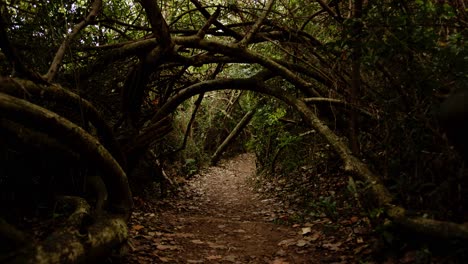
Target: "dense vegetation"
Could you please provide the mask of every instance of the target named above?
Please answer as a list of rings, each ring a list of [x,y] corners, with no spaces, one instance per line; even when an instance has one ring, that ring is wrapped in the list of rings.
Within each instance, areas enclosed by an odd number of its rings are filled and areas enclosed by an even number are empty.
[[[389,221],[412,232],[447,239],[468,239],[468,227],[460,224],[468,220],[468,181],[463,156],[466,162],[466,96],[468,89],[468,10],[463,0],[363,1],[321,1],[210,1],[188,0],[156,1],[92,0],[68,1],[2,0],[0,4],[0,174],[0,261],[35,262],[38,258],[46,262],[79,261],[106,255],[127,238],[126,222],[132,209],[132,192],[141,192],[140,186],[152,180],[176,185],[176,179],[166,176],[161,167],[176,167],[188,176],[208,162],[216,163],[223,153],[250,151],[257,155],[258,169],[269,177],[290,178],[305,168],[310,175],[338,170],[346,173],[367,210],[378,211],[376,225]],[[57,222],[57,230],[46,230],[33,242],[22,230],[32,218],[44,223]],[[440,103],[448,97],[442,113],[459,113],[442,130],[437,119]]]

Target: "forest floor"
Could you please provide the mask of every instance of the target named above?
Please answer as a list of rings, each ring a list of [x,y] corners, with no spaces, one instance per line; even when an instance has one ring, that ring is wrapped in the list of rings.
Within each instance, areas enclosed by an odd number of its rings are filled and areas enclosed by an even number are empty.
[[[275,264],[296,263],[373,263],[361,261],[372,253],[372,241],[365,236],[369,233],[368,223],[352,213],[346,214],[342,218],[332,219],[324,215],[298,221],[291,219],[294,209],[264,193],[257,193],[251,179],[255,172],[255,162],[253,154],[243,154],[228,160],[222,161],[220,165],[207,168],[188,182],[182,192],[176,196],[162,200],[136,199],[136,208],[130,222],[130,252],[125,258],[124,263],[271,263]]]

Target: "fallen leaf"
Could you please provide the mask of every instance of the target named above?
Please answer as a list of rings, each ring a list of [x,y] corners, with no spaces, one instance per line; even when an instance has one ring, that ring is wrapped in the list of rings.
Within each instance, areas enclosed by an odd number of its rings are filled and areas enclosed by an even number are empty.
[[[230,255],[226,256],[222,259],[230,262],[236,262],[237,257],[234,255]]]
[[[177,246],[165,245],[157,245],[157,249],[160,250],[173,250],[177,249]]]
[[[172,236],[177,237],[184,238],[192,237],[195,235],[188,233],[177,233]]]
[[[289,262],[287,262],[283,259],[276,259],[270,264],[289,264]]]
[[[310,242],[311,241],[317,241],[322,235],[322,233],[321,232],[317,232],[312,235],[305,238],[306,240]]]
[[[354,250],[354,254],[357,255],[361,253],[365,249],[369,246],[368,245],[364,245],[359,247],[355,249]]]
[[[282,257],[287,256],[287,252],[285,250],[282,249],[278,250],[275,254],[275,255],[280,256]]]
[[[339,247],[343,244],[340,242],[336,242],[338,243],[326,243],[322,245],[323,248],[328,249],[333,251],[337,251],[341,249]]]
[[[296,244],[296,246],[301,247],[303,247],[309,243],[305,240],[301,240],[303,239],[299,240],[298,240]]]
[[[280,241],[278,244],[278,246],[284,246],[289,247],[287,246],[294,245],[296,243],[295,239],[287,239]]]
[[[211,242],[207,242],[209,247],[213,249],[225,249],[228,247],[221,245],[219,245],[215,243]]]
[[[159,260],[165,263],[169,262],[173,262],[173,259],[165,257],[162,257],[158,256]]]
[[[140,225],[134,225],[132,228],[133,230],[138,231],[144,228],[144,226]]]
[[[206,259],[211,260],[218,260],[222,259],[222,256],[220,255],[213,255],[206,257]]]
[[[306,228],[302,228],[302,235],[306,235],[310,233],[311,233],[311,228],[309,227],[304,227]]]
[[[204,263],[204,261],[202,260],[187,260],[187,263]]]
[[[200,240],[196,239],[198,240],[191,240],[192,243],[197,244],[204,244],[204,242]]]

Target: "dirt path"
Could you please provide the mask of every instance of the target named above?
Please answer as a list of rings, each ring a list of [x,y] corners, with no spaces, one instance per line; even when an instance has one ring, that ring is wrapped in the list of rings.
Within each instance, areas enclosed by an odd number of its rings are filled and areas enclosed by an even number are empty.
[[[184,199],[180,198],[149,208],[141,208],[134,213],[131,226],[133,251],[128,260],[129,263],[291,263],[349,263],[342,258],[334,256],[333,250],[321,250],[320,255],[313,244],[323,233],[311,231],[308,227],[296,225],[280,225],[273,219],[278,219],[278,214],[281,210],[272,199],[263,199],[252,191],[247,182],[248,178],[255,172],[255,166],[254,157],[249,154],[244,154],[223,163],[216,167],[211,167],[189,183],[187,195]]]

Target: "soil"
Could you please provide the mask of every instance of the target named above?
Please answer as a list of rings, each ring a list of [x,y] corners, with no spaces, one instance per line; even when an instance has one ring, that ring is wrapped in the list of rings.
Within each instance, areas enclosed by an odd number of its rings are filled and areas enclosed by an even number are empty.
[[[153,201],[136,198],[137,207],[130,222],[130,250],[124,261],[126,263],[272,263],[276,264],[295,263],[358,263],[362,256],[369,253],[369,246],[359,234],[358,218],[353,217],[349,220],[338,220],[340,224],[324,216],[307,222],[295,222],[287,217],[291,214],[282,202],[254,191],[251,179],[255,172],[255,160],[253,154],[243,154],[229,160],[224,161],[218,166],[208,168],[187,183],[184,191],[176,197],[158,201]]]

